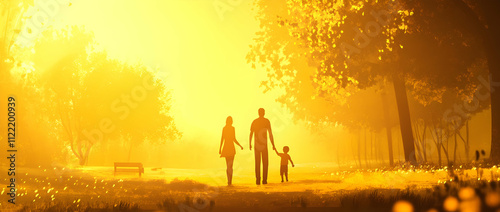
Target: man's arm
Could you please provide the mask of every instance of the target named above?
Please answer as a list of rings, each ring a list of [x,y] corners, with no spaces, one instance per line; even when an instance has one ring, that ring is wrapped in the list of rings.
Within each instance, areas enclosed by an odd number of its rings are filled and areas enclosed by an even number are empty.
[[[251,125],[249,139],[249,150],[252,150],[252,141],[254,130],[254,128],[255,120],[254,120]]]
[[[252,141],[253,133],[251,130],[249,137],[249,149],[252,150]]]
[[[274,150],[276,150],[274,142],[274,138],[272,132],[271,125],[268,119],[268,129],[271,145],[272,143],[273,149]]]
[[[219,150],[219,154],[221,154],[221,149],[223,144],[224,136],[224,129],[221,137],[221,141]]]
[[[280,156],[280,153],[276,150],[278,149],[274,148],[275,151],[278,156]]]

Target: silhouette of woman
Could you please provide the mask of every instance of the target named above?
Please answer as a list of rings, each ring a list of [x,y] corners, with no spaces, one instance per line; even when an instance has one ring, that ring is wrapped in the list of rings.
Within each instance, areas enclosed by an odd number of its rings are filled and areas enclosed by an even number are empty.
[[[226,120],[226,124],[223,129],[220,147],[219,151],[220,157],[225,157],[226,159],[227,170],[226,170],[228,181],[228,186],[232,185],[233,165],[234,157],[236,152],[235,151],[234,143],[241,147],[242,151],[244,149],[243,148],[238,142],[235,137],[235,129],[232,125],[233,121],[231,116],[228,116]]]

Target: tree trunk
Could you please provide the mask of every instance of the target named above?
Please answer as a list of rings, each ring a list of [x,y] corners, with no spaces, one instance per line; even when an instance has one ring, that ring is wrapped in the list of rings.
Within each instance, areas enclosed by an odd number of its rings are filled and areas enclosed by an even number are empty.
[[[474,10],[470,8],[466,2],[462,0],[457,1],[451,0],[458,6],[470,20],[469,23],[472,26],[473,30],[478,32],[482,37],[488,63],[489,72],[491,77],[489,86],[491,99],[491,140],[490,159],[494,162],[500,162],[500,91],[496,91],[496,89],[500,89],[499,85],[500,79],[500,61],[497,59],[500,58],[500,40],[498,39],[500,36],[500,12],[500,2],[492,0],[480,0],[476,1],[477,4],[484,16],[483,18],[486,22],[486,27],[481,21],[479,17]]]
[[[84,166],[86,162],[86,159],[83,157],[78,157],[79,163],[80,166]]]
[[[340,155],[339,157],[340,153],[339,155],[340,151],[340,142],[337,141],[336,144],[337,142],[337,156],[336,154],[337,160],[337,164],[339,170],[340,168]]]
[[[77,148],[78,151],[77,151],[72,148],[73,152],[77,157],[79,162],[79,165],[84,166],[88,164],[88,158],[90,150],[90,147],[85,148],[80,145],[78,145]],[[83,149],[83,152],[80,150]]]
[[[466,141],[463,143],[465,143],[464,148],[465,148],[466,160],[468,162],[470,161],[469,152],[470,152],[469,139],[469,122],[467,119],[466,126]]]
[[[79,165],[84,166],[88,164],[88,160],[90,151],[91,150],[91,146],[89,146],[85,148],[82,147],[84,152],[82,152],[82,154],[78,157],[79,163]]]
[[[388,145],[389,159],[389,163],[391,167],[394,165],[393,152],[392,135],[390,123],[389,108],[388,100],[386,92],[381,93],[383,108],[384,117],[386,124],[385,124],[387,139]]]
[[[418,122],[412,123],[415,135],[415,136],[414,140],[416,149],[416,154],[415,154],[417,162],[418,161],[423,161],[423,155],[422,157],[423,151],[422,142],[422,138],[421,138],[419,133],[420,131],[419,127]]]
[[[364,152],[365,166],[367,169],[371,167],[371,163],[370,165],[367,155],[369,154],[367,154],[368,150],[367,149],[367,131],[365,127],[364,134]]]
[[[374,163],[376,158],[375,156],[374,158],[374,143],[373,143],[374,141],[373,136],[374,138],[373,134],[375,133],[371,132],[370,133],[370,158]]]
[[[398,149],[397,154],[397,158],[396,162],[399,163],[401,162],[401,146],[402,140],[398,140],[402,138],[398,136],[399,139],[398,139],[396,143],[397,143],[397,151]]]
[[[433,122],[434,134],[430,128],[430,132],[433,140],[436,147],[438,158],[438,165],[441,166],[441,147],[440,132],[438,132],[438,128],[436,127],[434,123]]]
[[[448,153],[448,149],[444,147],[444,145],[445,144],[441,143],[443,151],[445,154],[445,155],[447,162],[448,166],[450,163],[449,154]],[[448,145],[448,140],[447,143]]]
[[[394,87],[400,123],[400,128],[402,136],[404,154],[406,162],[410,162],[416,164],[415,150],[413,134],[409,108],[404,78],[396,76],[397,77],[393,77]]]
[[[438,165],[440,166],[442,165],[441,150],[441,145],[439,144],[439,140],[436,144],[438,155]]]
[[[490,85],[491,101],[491,119],[492,129],[491,133],[492,137],[490,158],[495,162],[500,162],[500,87],[498,87],[498,82],[500,82],[500,61],[497,59],[500,58],[500,21],[500,4],[498,1],[484,0],[480,3],[482,3],[488,27],[486,30],[485,41],[486,52],[488,60],[488,65],[491,77]]]
[[[426,145],[427,147],[426,142],[426,132],[427,126],[425,122],[424,123],[424,127],[422,135],[423,151],[424,162],[427,162],[427,152]]]
[[[455,141],[454,146],[454,152],[453,159],[453,163],[456,164],[456,160],[457,148],[457,134],[455,131],[454,139],[454,143]]]
[[[359,167],[362,168],[361,152],[361,129],[358,134],[358,155]]]
[[[129,163],[131,159],[131,155],[132,151],[133,143],[131,142],[128,154],[128,158],[127,160]]]
[[[352,159],[358,167],[360,167],[360,163],[359,165],[358,162],[356,159],[356,151],[354,147],[354,139],[356,138],[352,137],[351,138],[351,145]]]

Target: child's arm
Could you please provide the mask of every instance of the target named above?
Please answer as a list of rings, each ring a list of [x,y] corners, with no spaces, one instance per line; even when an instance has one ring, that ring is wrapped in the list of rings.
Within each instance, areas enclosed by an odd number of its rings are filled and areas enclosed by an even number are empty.
[[[280,155],[277,150],[276,148],[274,149],[277,155],[280,156]]]
[[[292,166],[293,168],[294,166],[294,164],[290,156],[289,157],[289,161],[291,162]]]
[[[235,138],[234,141],[243,151],[243,148]]]

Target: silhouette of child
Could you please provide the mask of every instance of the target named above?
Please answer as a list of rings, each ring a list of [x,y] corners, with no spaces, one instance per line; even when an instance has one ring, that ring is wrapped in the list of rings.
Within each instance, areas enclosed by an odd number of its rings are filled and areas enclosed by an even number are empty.
[[[291,163],[293,168],[294,166],[294,164],[290,156],[289,154],[288,156],[289,148],[288,146],[284,146],[283,148],[283,152],[285,153],[279,153],[276,148],[275,150],[277,154],[277,155],[281,157],[280,170],[281,180],[282,178],[281,182],[284,182],[283,175],[285,175],[287,183],[288,181],[288,159]]]

